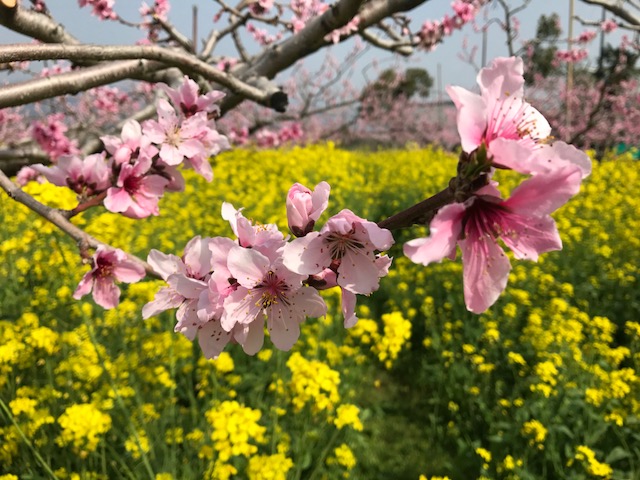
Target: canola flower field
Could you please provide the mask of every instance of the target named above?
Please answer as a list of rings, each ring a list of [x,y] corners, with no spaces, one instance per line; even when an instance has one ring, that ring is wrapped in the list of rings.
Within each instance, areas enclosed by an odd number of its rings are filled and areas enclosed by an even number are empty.
[[[5,196],[0,196],[0,480],[17,479],[325,479],[620,479],[640,479],[640,197],[640,164],[623,155],[596,163],[580,194],[555,215],[565,250],[544,255],[539,263],[515,262],[506,293],[487,313],[477,316],[466,311],[462,296],[461,263],[449,261],[426,268],[412,264],[401,254],[400,244],[427,232],[418,228],[396,234],[393,268],[377,293],[359,302],[359,323],[350,330],[343,329],[338,292],[325,292],[330,313],[323,319],[305,322],[300,340],[290,353],[273,350],[268,341],[257,357],[247,357],[240,348],[229,348],[215,361],[206,361],[196,345],[174,332],[172,311],[143,322],[141,306],[151,300],[160,283],[153,280],[125,286],[120,307],[106,312],[90,300],[76,301],[70,297],[87,267],[82,265],[75,244],[46,222]],[[264,223],[275,222],[286,232],[285,194],[294,181],[312,187],[323,179],[333,186],[327,217],[346,207],[375,222],[442,189],[455,172],[456,156],[427,148],[370,153],[342,151],[330,145],[275,151],[238,150],[216,157],[212,184],[188,174],[186,193],[164,197],[160,217],[137,222],[95,209],[73,220],[100,239],[145,258],[151,248],[179,255],[193,235],[231,235],[230,226],[219,216],[222,200],[244,208],[245,217]],[[75,206],[72,192],[51,185],[32,183],[25,188],[45,204],[67,208]],[[500,171],[498,179],[506,192],[514,185],[515,177]]]

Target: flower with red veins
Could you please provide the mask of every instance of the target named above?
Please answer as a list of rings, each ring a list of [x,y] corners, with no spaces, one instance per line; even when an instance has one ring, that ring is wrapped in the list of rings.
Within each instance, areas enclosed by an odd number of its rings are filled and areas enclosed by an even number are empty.
[[[522,183],[513,191],[509,199],[503,201],[493,183],[485,187],[463,203],[454,203],[441,208],[430,224],[430,236],[409,241],[404,246],[404,254],[414,262],[424,265],[441,261],[445,256],[455,260],[457,244],[462,249],[464,296],[467,308],[474,313],[481,313],[488,309],[505,289],[511,267],[509,260],[498,243],[499,238],[513,251],[515,258],[537,261],[539,254],[562,249],[562,244],[555,223],[550,214],[565,203],[578,192],[582,178],[582,171],[574,165],[566,165],[552,173],[535,175]]]
[[[284,265],[294,272],[305,275],[316,275],[331,266],[336,272],[338,285],[353,293],[367,295],[377,290],[382,271],[378,256],[374,252],[387,250],[394,242],[390,232],[379,227],[374,223],[359,217],[349,210],[344,210],[329,219],[320,232],[313,232],[286,245],[284,249]]]
[[[121,249],[109,249],[100,245],[92,257],[92,269],[84,275],[72,297],[78,299],[92,292],[96,303],[106,309],[114,308],[119,304],[120,289],[115,285],[115,281],[134,283],[145,277],[145,271],[142,266],[128,259],[127,255]]]
[[[143,132],[152,142],[160,147],[159,157],[168,165],[178,165],[186,159],[207,159],[207,154],[205,147],[199,138],[207,132],[207,120],[205,112],[200,112],[182,121],[178,117],[172,106],[165,99],[160,99],[157,106],[158,120],[147,120],[143,126]]]
[[[152,161],[148,158],[139,158],[135,164],[126,163],[121,166],[116,185],[108,189],[104,204],[108,211],[120,213],[130,218],[138,219],[159,214],[158,202],[169,182],[167,178],[149,173]]]
[[[330,187],[328,183],[323,181],[318,184],[313,191],[296,182],[289,190],[286,200],[287,217],[290,230],[297,237],[302,237],[311,232],[314,227],[316,222],[327,207],[330,191]]]
[[[132,161],[139,157],[145,157],[152,158],[158,154],[158,149],[151,144],[151,140],[143,134],[141,125],[136,120],[127,120],[122,129],[120,137],[112,136],[106,136],[100,137],[103,143],[107,152],[113,157],[115,162],[119,165],[123,163]]]
[[[85,198],[100,194],[106,190],[111,185],[110,180],[110,171],[105,160],[105,154],[104,153],[90,155],[83,159],[75,156],[69,156],[61,157],[56,165],[52,167],[46,167],[41,164],[32,165],[33,169],[46,177],[53,185],[70,187],[79,197]]]
[[[199,87],[196,82],[185,75],[182,83],[176,90],[164,84],[159,85],[169,97],[175,108],[179,111],[187,118],[192,116],[199,112],[210,112],[216,116],[221,112],[217,104],[225,95],[223,92],[214,90],[204,95],[199,95]]]
[[[228,257],[228,266],[229,270],[238,283],[237,289],[226,298],[224,304],[224,311],[221,321],[222,327],[227,331],[233,330],[238,324],[243,327],[234,338],[240,343],[247,354],[252,355],[258,352],[262,347],[264,338],[264,321],[266,317],[267,326],[272,342],[279,350],[289,351],[299,337],[301,324],[307,316],[318,317],[325,315],[327,310],[326,304],[314,288],[301,285],[306,276],[289,271],[282,263],[280,257],[274,261],[257,251],[236,246],[230,251]]]
[[[271,258],[272,254],[284,246],[285,240],[283,235],[275,224],[264,224],[253,225],[242,213],[242,209],[236,210],[231,203],[224,202],[222,206],[222,218],[228,221],[233,231],[237,238],[238,245],[248,248],[252,248],[257,250]]]
[[[447,91],[457,107],[457,124],[463,150],[469,154],[484,144],[494,166],[512,169],[525,174],[537,173],[536,165],[531,162],[532,153],[538,143],[547,139],[551,132],[551,127],[543,115],[524,100],[523,62],[521,58],[496,58],[490,66],[482,69],[478,75],[477,80],[481,91],[479,95],[457,86],[448,86]]]

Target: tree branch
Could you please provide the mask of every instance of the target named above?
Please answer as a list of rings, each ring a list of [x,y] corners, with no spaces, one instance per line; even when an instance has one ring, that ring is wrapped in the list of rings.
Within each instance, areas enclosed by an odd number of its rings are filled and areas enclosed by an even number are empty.
[[[600,6],[634,26],[640,26],[640,15],[632,12],[624,8],[624,1],[616,0],[581,0],[585,3],[592,5]]]
[[[411,44],[407,42],[395,42],[383,39],[372,33],[367,30],[361,30],[359,33],[364,39],[376,47],[396,53],[405,56],[409,56],[413,54],[413,49]]]
[[[74,61],[90,61],[137,60],[109,65],[98,65],[85,70],[61,75],[48,79],[34,80],[13,86],[5,87],[5,91],[0,93],[0,108],[19,105],[67,93],[73,93],[127,78],[134,78],[145,73],[157,71],[168,66],[176,67],[184,72],[194,73],[223,86],[235,93],[265,106],[271,107],[271,94],[246,83],[200,60],[194,56],[180,51],[154,46],[104,46],[82,45],[31,45],[19,44],[0,47],[0,62],[64,59]],[[47,88],[51,89],[51,83],[58,83],[56,92],[47,92]],[[29,99],[20,103],[15,97]],[[37,94],[30,90],[40,88]],[[143,62],[142,59],[156,62]]]
[[[0,186],[8,195],[12,199],[26,206],[30,209],[56,226],[76,241],[81,249],[89,247],[94,248],[102,246],[113,248],[91,236],[78,227],[74,225],[67,219],[62,211],[47,206],[39,202],[23,191],[8,178],[2,170],[0,170]],[[148,263],[134,255],[127,253],[128,259],[143,267],[148,275],[155,278],[160,278]]]

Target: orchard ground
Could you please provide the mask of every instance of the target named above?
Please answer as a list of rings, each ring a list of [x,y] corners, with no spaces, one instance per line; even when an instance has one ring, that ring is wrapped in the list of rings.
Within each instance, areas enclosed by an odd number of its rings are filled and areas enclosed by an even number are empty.
[[[359,301],[359,324],[347,331],[342,326],[339,292],[327,291],[328,316],[303,323],[301,339],[291,352],[275,351],[269,343],[254,357],[247,357],[238,346],[230,345],[217,361],[205,361],[197,345],[172,331],[176,319],[170,312],[143,322],[140,312],[161,284],[153,281],[124,286],[120,307],[106,312],[91,301],[73,301],[71,293],[88,267],[79,264],[76,246],[57,229],[5,196],[0,197],[0,383],[0,479],[19,478],[101,479],[242,478],[256,479],[299,478],[417,479],[448,476],[452,480],[484,479],[597,478],[640,478],[640,291],[637,284],[640,261],[640,164],[629,155],[597,161],[580,194],[554,215],[564,243],[564,251],[543,255],[539,263],[515,262],[506,293],[485,315],[470,314],[463,303],[460,260],[421,268],[402,256],[401,243],[428,232],[418,228],[396,234],[391,271],[376,294]],[[189,174],[186,195],[168,196],[161,201],[162,216],[136,222],[101,210],[82,214],[73,221],[107,243],[143,257],[153,248],[178,255],[192,236],[231,235],[230,227],[219,215],[223,200],[244,208],[245,216],[261,223],[276,223],[286,232],[285,194],[294,181],[311,187],[324,179],[332,185],[330,208],[321,221],[345,207],[370,220],[380,220],[444,188],[455,171],[456,156],[439,151],[411,149],[371,153],[342,151],[330,145],[274,151],[235,150],[215,158],[213,184]],[[45,204],[66,208],[75,206],[73,192],[47,184],[30,183],[25,189]],[[497,172],[505,193],[517,182],[515,175]]]

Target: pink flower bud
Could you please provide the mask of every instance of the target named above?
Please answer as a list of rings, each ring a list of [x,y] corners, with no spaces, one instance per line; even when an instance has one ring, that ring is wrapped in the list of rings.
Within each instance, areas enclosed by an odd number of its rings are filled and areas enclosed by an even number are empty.
[[[330,192],[330,187],[328,183],[323,181],[318,184],[313,192],[304,186],[297,183],[292,186],[287,195],[286,201],[287,215],[290,230],[296,237],[302,237],[312,231],[315,223],[328,205],[328,200]]]

